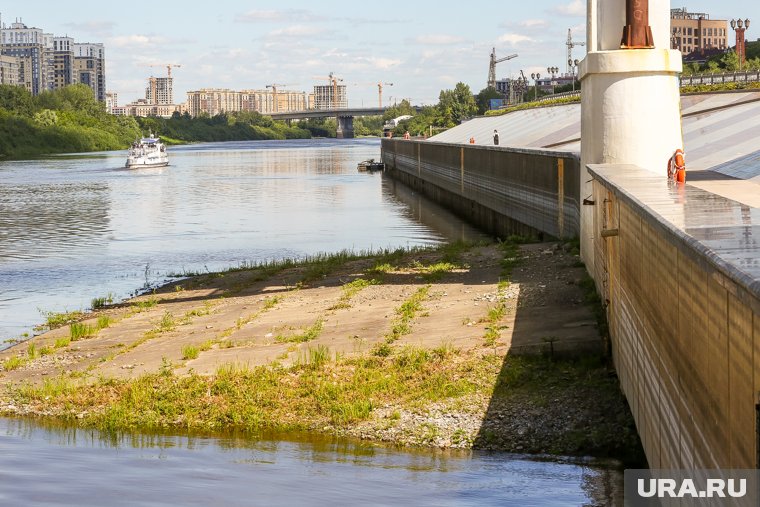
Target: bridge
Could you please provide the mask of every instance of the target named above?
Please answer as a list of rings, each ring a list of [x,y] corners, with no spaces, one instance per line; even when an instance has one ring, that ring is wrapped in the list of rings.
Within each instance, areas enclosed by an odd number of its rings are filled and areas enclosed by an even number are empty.
[[[500,116],[476,118],[425,141],[382,139],[382,157],[388,175],[409,185],[495,235],[525,234],[563,238],[580,237],[582,258],[600,296],[609,328],[606,341],[651,468],[702,470],[754,469],[760,467],[760,158],[756,135],[760,122],[760,91],[749,90],[726,93],[679,96],[680,52],[669,49],[669,0],[648,0],[651,19],[630,19],[623,40],[632,47],[620,48],[623,12],[632,10],[634,0],[593,0],[588,3],[588,54],[580,66],[581,103],[518,111]],[[685,183],[668,178],[665,168],[675,149],[685,147],[689,175]],[[501,143],[494,147],[490,136],[497,128]]]
[[[269,114],[274,120],[283,120],[287,121],[314,118],[329,118],[333,117],[337,119],[337,138],[354,138],[353,118],[359,116],[378,116],[384,114],[388,108],[372,107],[368,108],[338,108],[313,110],[293,111]]]

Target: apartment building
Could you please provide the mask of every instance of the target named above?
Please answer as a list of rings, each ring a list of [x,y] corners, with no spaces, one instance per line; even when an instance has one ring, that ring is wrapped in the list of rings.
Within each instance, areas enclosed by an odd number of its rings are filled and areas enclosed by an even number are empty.
[[[97,43],[78,44],[72,37],[57,37],[38,28],[28,26],[19,19],[7,26],[0,21],[0,56],[15,58],[18,66],[17,84],[25,87],[33,95],[80,82],[91,87],[96,98],[105,101],[105,60],[103,44]]]
[[[314,98],[313,109],[322,110],[326,109],[347,108],[348,106],[347,100],[346,85],[314,85]]]
[[[207,114],[211,116],[226,112],[253,111],[263,114],[270,114],[276,112],[298,111],[308,109],[308,98],[305,92],[278,90],[275,95],[274,90],[246,90],[238,91],[226,89],[202,89],[200,90],[187,92],[187,109],[190,115],[195,116],[202,114]]]
[[[175,112],[183,115],[186,109],[184,104],[151,104],[145,99],[138,99],[136,102],[122,106],[113,106],[109,112],[117,116],[126,116],[145,117],[154,116],[166,118],[172,117]]]
[[[714,20],[706,13],[690,12],[685,8],[671,9],[671,47],[687,54],[697,51],[702,52],[709,49],[719,49],[724,50],[730,47],[728,40],[728,20]]]
[[[17,84],[26,87],[34,96],[48,89],[53,89],[53,72],[52,35],[44,33],[42,29],[27,26],[19,20],[7,27],[3,24],[0,30],[0,54],[16,58],[19,66],[19,72]]]
[[[105,101],[106,88],[105,71],[105,51],[103,43],[73,43],[74,61],[74,82],[84,84],[90,87],[98,101]]]
[[[69,37],[53,37],[52,42],[52,58],[54,71],[53,72],[53,88],[61,88],[74,83],[74,39]]]
[[[13,85],[17,85],[19,80],[19,63],[16,57],[0,55],[0,84]]]
[[[173,89],[173,77],[150,77],[146,90],[145,95],[146,100],[151,104],[164,105],[174,104]]]

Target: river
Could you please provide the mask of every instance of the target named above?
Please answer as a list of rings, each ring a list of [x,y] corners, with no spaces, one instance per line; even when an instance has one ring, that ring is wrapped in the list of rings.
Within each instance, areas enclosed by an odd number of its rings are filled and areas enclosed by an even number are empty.
[[[310,140],[217,143],[170,147],[171,166],[159,169],[125,170],[125,152],[57,156],[39,160],[0,163],[0,339],[18,338],[43,321],[43,313],[88,309],[93,298],[111,295],[116,301],[166,280],[171,274],[222,269],[247,263],[349,249],[354,251],[436,244],[446,241],[486,239],[482,233],[402,185],[378,174],[357,173],[357,162],[380,155],[379,140]],[[0,419],[0,505],[112,506],[239,505],[507,505],[534,506],[609,505],[622,485],[621,475],[615,468],[559,459],[539,460],[526,456],[472,452],[413,452],[315,436],[271,436],[258,439],[139,434],[114,436],[85,430],[46,425],[31,420]]]
[[[444,210],[382,178],[381,174],[358,173],[357,162],[369,158],[379,159],[380,149],[378,139],[326,140],[212,143],[169,148],[171,165],[167,168],[131,170],[124,169],[125,151],[54,157],[40,160],[0,163],[0,340],[16,338],[44,320],[43,313],[88,309],[93,298],[113,296],[116,301],[165,280],[168,275],[220,269],[263,260],[303,257],[314,253],[430,245],[453,239],[477,239],[485,236]]]
[[[562,507],[588,505],[610,506],[618,502],[622,472],[610,467],[567,461],[541,461],[518,455],[492,453],[396,450],[354,441],[306,435],[271,438],[219,438],[137,434],[114,436],[87,430],[40,424],[26,419],[0,419],[0,505],[95,507],[140,506],[163,507],[188,506],[394,506],[479,506]]]

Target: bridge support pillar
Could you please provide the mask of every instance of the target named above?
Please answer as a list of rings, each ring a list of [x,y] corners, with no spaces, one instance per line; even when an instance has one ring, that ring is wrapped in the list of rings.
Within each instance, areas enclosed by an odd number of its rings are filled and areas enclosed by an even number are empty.
[[[682,68],[680,51],[670,50],[670,0],[618,0],[587,0],[588,23],[587,30],[587,55],[580,65],[579,73],[582,84],[581,144],[581,197],[586,202],[581,211],[581,255],[590,272],[594,274],[593,227],[594,208],[602,203],[591,203],[592,185],[586,166],[590,164],[633,164],[666,177],[666,163],[676,150],[683,147],[680,111],[679,74]],[[652,37],[635,49],[621,49],[621,44],[627,42],[624,37],[624,29],[629,21],[627,17],[638,21],[645,34],[651,26]],[[648,4],[649,20],[645,13]],[[642,47],[649,44],[655,47]]]
[[[337,116],[337,133],[336,137],[339,139],[343,139],[354,138],[353,116]]]

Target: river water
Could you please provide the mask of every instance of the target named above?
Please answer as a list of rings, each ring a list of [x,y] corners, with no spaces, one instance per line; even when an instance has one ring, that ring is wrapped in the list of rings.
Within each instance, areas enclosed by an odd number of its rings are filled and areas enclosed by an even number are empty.
[[[210,143],[170,148],[170,166],[161,169],[124,170],[125,151],[49,158],[42,160],[0,163],[0,340],[17,337],[43,320],[42,313],[87,309],[93,298],[113,295],[117,300],[164,280],[170,274],[223,269],[243,263],[351,249],[360,250],[434,244],[451,239],[477,239],[483,235],[438,207],[375,174],[357,173],[357,162],[369,158],[380,159],[379,139]]]
[[[87,309],[92,298],[113,295],[116,301],[178,273],[221,269],[246,263],[326,252],[432,245],[446,240],[482,240],[486,236],[409,189],[378,174],[357,173],[357,162],[380,155],[379,140],[311,140],[204,144],[170,148],[171,166],[162,169],[126,170],[124,151],[56,157],[41,160],[0,163],[0,339],[18,337],[43,320],[43,312]],[[314,436],[253,439],[147,435],[106,436],[89,431],[43,425],[26,419],[0,419],[0,505],[153,506],[200,505],[478,505],[562,506],[611,504],[623,479],[615,468],[500,454],[409,452]]]
[[[259,439],[194,437],[163,435],[126,435],[114,437],[87,430],[41,425],[27,419],[0,419],[0,505],[32,507],[37,506],[108,507],[125,506],[173,507],[178,506],[406,506],[477,506],[562,507],[588,505],[617,505],[621,473],[613,468],[568,462],[536,461],[520,455],[468,452],[410,452],[378,447],[354,441],[309,436]]]

